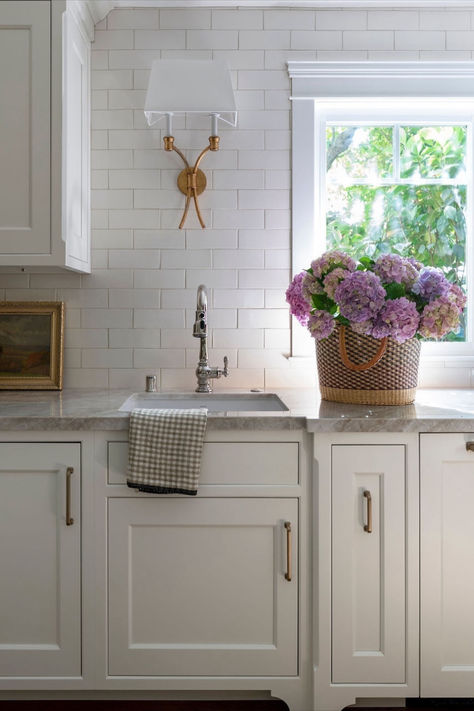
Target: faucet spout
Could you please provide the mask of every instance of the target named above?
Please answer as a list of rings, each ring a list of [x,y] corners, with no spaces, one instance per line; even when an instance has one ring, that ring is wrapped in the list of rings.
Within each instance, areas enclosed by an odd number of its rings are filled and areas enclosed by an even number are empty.
[[[227,377],[228,373],[227,360],[227,355],[224,359],[224,369],[211,367],[209,365],[207,345],[207,291],[205,285],[199,285],[197,292],[197,297],[195,321],[193,328],[193,336],[200,339],[200,346],[199,359],[196,371],[197,381],[197,385],[196,392],[207,393],[213,392],[209,381],[214,378]]]

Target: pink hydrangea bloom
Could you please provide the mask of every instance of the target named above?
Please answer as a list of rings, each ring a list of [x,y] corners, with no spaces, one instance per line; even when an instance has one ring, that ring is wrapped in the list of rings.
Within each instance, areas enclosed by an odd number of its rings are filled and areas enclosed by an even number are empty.
[[[337,287],[344,277],[348,275],[349,271],[341,267],[337,267],[330,272],[323,278],[324,289],[326,293],[330,298],[334,300],[335,291]]]
[[[373,327],[373,319],[369,319],[361,322],[351,322],[350,325],[351,329],[356,333],[362,335],[371,335]]]
[[[396,342],[400,344],[414,337],[418,327],[420,319],[415,303],[404,297],[386,301],[379,313],[375,321],[371,336],[377,338],[392,337]]]
[[[378,258],[375,263],[374,271],[380,278],[383,283],[389,283],[394,282],[403,284],[410,289],[418,278],[418,272],[415,266],[409,260],[394,254],[386,254]]]
[[[310,316],[308,322],[308,328],[312,337],[318,340],[328,337],[333,331],[335,327],[335,321],[333,316],[329,312],[322,310],[315,310]]]
[[[456,284],[451,284],[450,289],[448,293],[448,297],[455,303],[456,307],[461,311],[463,310],[467,302],[467,298],[461,288]]]
[[[312,261],[311,266],[313,273],[316,278],[321,278],[331,270],[337,267],[341,267],[351,272],[355,271],[357,265],[354,259],[345,253],[339,250],[330,250],[321,255],[320,257]]]
[[[453,300],[448,296],[441,296],[426,305],[422,313],[419,328],[420,334],[426,338],[439,339],[451,331],[457,332],[459,325],[459,318],[460,312]]]
[[[323,294],[324,290],[318,281],[315,276],[308,272],[304,272],[302,283],[302,292],[303,296],[308,302],[308,303],[312,304],[311,297],[314,294]]]
[[[382,306],[384,302],[386,294],[385,290],[382,286],[379,277],[372,272],[356,271],[345,277],[336,289],[335,294],[335,301],[339,305],[340,313],[350,321],[358,322],[362,322],[375,317]]]
[[[307,325],[310,312],[310,305],[303,294],[302,286],[304,275],[308,273],[303,271],[294,277],[286,292],[286,300],[290,307],[290,311],[303,326]]]

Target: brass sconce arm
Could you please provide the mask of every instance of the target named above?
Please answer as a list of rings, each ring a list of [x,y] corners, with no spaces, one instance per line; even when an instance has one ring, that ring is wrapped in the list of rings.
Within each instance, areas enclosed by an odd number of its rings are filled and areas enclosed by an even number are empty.
[[[198,201],[198,196],[205,190],[207,183],[205,175],[198,167],[208,151],[217,151],[219,148],[219,136],[213,136],[209,137],[209,146],[202,150],[192,168],[183,154],[174,144],[174,136],[164,136],[164,147],[166,151],[174,151],[180,156],[184,163],[185,167],[178,176],[177,184],[181,192],[186,196],[186,200],[183,215],[178,229],[182,229],[186,220],[189,210],[191,199],[193,199],[196,211],[201,227],[205,229],[205,224],[203,220]]]

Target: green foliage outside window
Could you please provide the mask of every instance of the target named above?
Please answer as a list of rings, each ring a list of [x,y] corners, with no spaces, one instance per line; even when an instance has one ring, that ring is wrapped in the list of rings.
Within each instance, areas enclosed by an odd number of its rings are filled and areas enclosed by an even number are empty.
[[[332,126],[327,127],[327,247],[345,250],[358,259],[366,255],[374,259],[387,252],[417,259],[424,264],[442,269],[447,278],[465,289],[465,261],[467,193],[465,169],[467,130],[465,126],[399,126],[397,135],[393,126],[360,127]],[[450,335],[449,340],[465,341],[464,323],[459,333]]]

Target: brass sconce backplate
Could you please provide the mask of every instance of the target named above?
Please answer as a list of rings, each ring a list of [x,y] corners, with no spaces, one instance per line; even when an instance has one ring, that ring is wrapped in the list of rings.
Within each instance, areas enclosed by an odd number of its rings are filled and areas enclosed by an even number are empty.
[[[177,183],[179,190],[185,195],[189,194],[190,181],[193,181],[193,168],[183,169],[178,176]],[[202,194],[206,188],[207,182],[205,174],[202,170],[198,169],[195,175],[195,191],[198,196]]]

